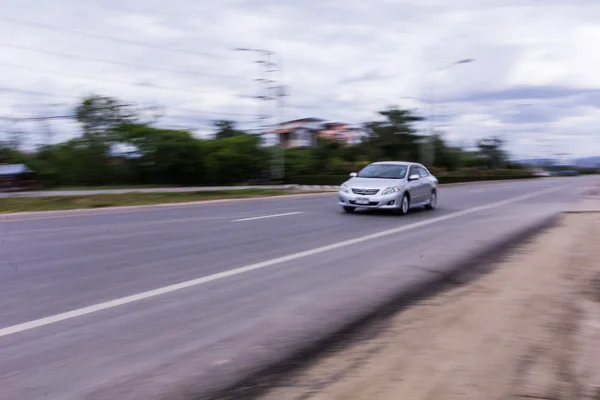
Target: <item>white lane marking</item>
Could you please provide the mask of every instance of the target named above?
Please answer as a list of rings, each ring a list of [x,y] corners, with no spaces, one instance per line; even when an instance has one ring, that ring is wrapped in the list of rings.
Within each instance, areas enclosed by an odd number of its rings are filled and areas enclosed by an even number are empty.
[[[232,222],[238,222],[255,220],[262,219],[279,217],[286,216],[301,214],[304,212],[290,212],[288,213],[276,214],[261,216],[244,218],[240,219],[233,220]]]
[[[248,265],[241,267],[163,287],[89,306],[19,324],[0,329],[0,337],[6,336],[82,316],[169,293],[252,271],[310,256],[372,240],[429,225],[475,213],[507,205],[564,189],[561,187],[554,187],[519,196],[433,218],[352,239],[346,240],[331,244]]]

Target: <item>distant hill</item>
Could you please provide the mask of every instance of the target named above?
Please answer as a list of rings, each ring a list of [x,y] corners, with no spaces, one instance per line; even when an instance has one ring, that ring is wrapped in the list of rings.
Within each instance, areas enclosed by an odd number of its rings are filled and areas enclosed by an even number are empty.
[[[546,165],[551,164],[555,161],[554,160],[549,158],[539,158],[537,159],[526,159],[516,160],[514,161],[520,164],[522,164],[529,165],[537,167],[541,167]]]
[[[600,156],[595,157],[591,157],[579,158],[574,159],[575,166],[581,168],[600,168]],[[530,159],[514,160],[518,163],[529,165],[537,167],[543,167],[549,165],[555,164],[558,160],[553,158],[539,158],[537,159]]]
[[[584,168],[596,168],[600,167],[600,156],[596,156],[598,157],[589,157],[576,159],[576,166]]]

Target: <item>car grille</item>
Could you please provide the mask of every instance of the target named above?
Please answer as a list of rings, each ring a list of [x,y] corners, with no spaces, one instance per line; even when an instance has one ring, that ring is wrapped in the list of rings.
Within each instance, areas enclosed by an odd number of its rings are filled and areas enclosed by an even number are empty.
[[[360,189],[352,188],[352,192],[355,194],[364,195],[374,195],[378,193],[379,191],[379,189]]]

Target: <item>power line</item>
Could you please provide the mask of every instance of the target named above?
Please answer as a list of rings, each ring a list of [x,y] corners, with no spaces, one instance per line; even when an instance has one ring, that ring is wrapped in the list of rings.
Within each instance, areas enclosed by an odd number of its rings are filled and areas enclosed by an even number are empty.
[[[70,103],[11,103],[10,106],[15,107],[20,107],[18,108],[27,107],[37,108],[42,107],[68,107],[73,105]],[[1,93],[2,89],[0,89]]]
[[[72,119],[76,118],[72,115],[60,115],[58,116],[52,116],[30,117],[12,117],[0,116],[0,120],[13,121],[42,121],[46,120],[63,119]]]
[[[35,91],[23,89],[19,89],[4,87],[0,87],[0,93],[2,92],[17,93],[30,95],[43,96],[53,97],[58,98],[63,98],[76,99],[79,98],[75,96],[56,94],[57,93],[52,93],[39,91]]]
[[[189,109],[196,114],[191,116],[175,115],[167,115],[162,117],[173,120],[192,120],[194,119],[199,120],[214,121],[219,118],[207,118],[197,114],[197,113],[210,114],[226,115],[243,116],[253,117],[253,114],[232,113],[226,113],[206,111],[193,110]],[[76,119],[75,114],[71,114],[55,115],[40,117],[16,117],[0,116],[0,120],[11,120],[28,121],[39,120],[62,119]],[[148,107],[136,110],[140,112],[147,111]]]
[[[204,89],[191,91],[187,89],[153,84],[149,83],[138,83],[126,81],[111,80],[90,76],[52,71],[39,68],[15,64],[4,62],[0,62],[1,65],[18,69],[27,70],[35,72],[71,77],[75,77],[107,83],[107,82],[123,84],[140,87],[159,89],[190,93],[198,92],[199,93],[212,93],[215,91],[213,90]]]
[[[41,121],[58,120],[76,120],[76,116],[71,114],[67,115],[62,115],[40,116],[20,117],[4,116],[0,115],[0,120],[6,121],[19,122]],[[166,117],[168,120],[183,121],[183,120],[188,121],[193,120],[191,121],[213,122],[219,120],[214,118],[198,117],[191,118],[183,117]],[[249,121],[240,121],[243,122],[251,122]]]
[[[76,29],[60,27],[52,25],[36,22],[27,21],[5,16],[0,16],[0,20],[32,27],[71,34],[90,37],[103,40],[127,44],[161,50],[197,56],[216,58],[224,59],[229,57],[214,54],[199,52],[176,48],[141,42],[133,40],[108,36]]]
[[[186,108],[168,108],[168,110],[176,111],[180,111],[196,113],[200,112],[214,114],[232,116],[254,116],[254,114],[246,113],[220,112],[222,111],[200,111],[196,109]]]
[[[75,100],[81,100],[81,98],[76,96],[61,95],[53,93],[27,90],[5,87],[0,87],[0,93],[5,92],[9,92],[20,93],[29,95],[33,95],[53,97],[67,98]],[[218,115],[239,116],[252,116],[255,114],[245,113],[239,113],[220,111],[203,111],[196,109],[191,108],[173,107],[165,107],[171,111],[180,111],[196,113],[214,114]],[[67,105],[69,104],[63,103],[60,105]]]
[[[81,98],[77,96],[63,95],[47,92],[26,90],[6,87],[0,87],[0,93],[5,92],[11,92],[25,94],[29,95],[44,96],[52,97],[65,98],[76,100],[80,100]],[[200,111],[200,112],[223,115],[240,116],[252,116],[256,114],[244,113],[239,113],[219,111]],[[169,110],[176,111],[199,112],[199,110],[192,108],[172,107],[168,107]],[[68,103],[52,104],[37,104],[37,105],[26,103],[19,106],[68,106]]]
[[[174,68],[148,65],[110,60],[80,55],[50,51],[26,46],[3,43],[0,43],[0,47],[10,48],[15,49],[56,56],[66,58],[79,59],[94,62],[107,64],[124,66],[142,69],[151,69],[170,72],[192,75],[213,77],[217,78],[238,79],[247,79],[239,76],[226,75],[178,69]]]

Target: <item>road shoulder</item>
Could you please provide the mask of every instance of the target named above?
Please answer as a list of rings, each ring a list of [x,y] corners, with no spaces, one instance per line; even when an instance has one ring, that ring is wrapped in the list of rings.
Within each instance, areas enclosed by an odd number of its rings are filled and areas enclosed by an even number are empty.
[[[600,247],[596,244],[600,233],[600,213],[564,215],[558,226],[523,244],[490,273],[473,282],[446,292],[399,313],[376,327],[376,333],[359,339],[349,346],[331,352],[264,395],[265,400],[325,399],[329,400],[376,399],[443,399],[596,398],[600,385],[600,264]]]
[[[8,217],[29,215],[34,216],[43,216],[57,214],[92,213],[103,214],[109,212],[117,212],[140,211],[168,207],[182,207],[198,205],[205,205],[260,201],[272,199],[304,198],[327,195],[331,196],[330,192],[316,191],[308,191],[300,193],[295,191],[269,192],[258,194],[245,194],[240,191],[227,196],[211,195],[204,194],[196,200],[192,200],[193,196],[183,193],[187,196],[174,197],[179,193],[167,193],[173,197],[167,201],[162,201],[163,194],[158,195],[161,199],[154,198],[148,201],[135,198],[137,194],[119,195],[104,195],[82,196],[52,198],[52,202],[58,202],[61,206],[55,207],[50,206],[44,202],[45,197],[17,198],[11,198],[9,203],[7,198],[0,198],[0,217]],[[113,198],[117,196],[125,196],[134,197],[132,201],[111,200],[109,196]],[[110,201],[120,203],[121,205],[108,204]],[[143,194],[147,197],[152,197],[151,194]],[[23,204],[27,201],[33,204]]]

